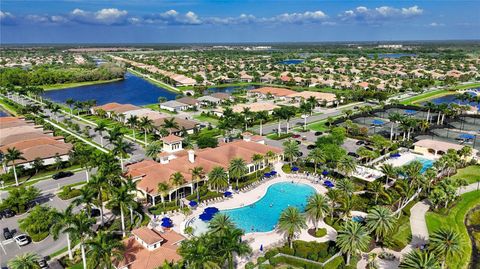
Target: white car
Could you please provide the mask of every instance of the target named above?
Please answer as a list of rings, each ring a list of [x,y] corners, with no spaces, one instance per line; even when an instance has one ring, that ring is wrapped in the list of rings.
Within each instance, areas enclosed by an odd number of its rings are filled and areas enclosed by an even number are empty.
[[[24,246],[29,244],[30,243],[30,239],[27,235],[23,234],[21,234],[19,235],[14,237],[15,242],[20,246]]]

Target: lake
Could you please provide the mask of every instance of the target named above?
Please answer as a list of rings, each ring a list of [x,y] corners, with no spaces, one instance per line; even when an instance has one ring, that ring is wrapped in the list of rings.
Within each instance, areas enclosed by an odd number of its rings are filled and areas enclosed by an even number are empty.
[[[477,106],[477,103],[472,102],[464,101],[457,99],[460,96],[456,94],[450,94],[452,95],[448,95],[432,99],[430,101],[437,105],[440,104],[446,103],[447,104],[455,103],[461,105],[466,105]]]
[[[75,87],[57,90],[48,91],[47,90],[43,96],[54,101],[63,103],[69,98],[80,101],[83,101],[95,99],[98,105],[102,105],[110,102],[125,103],[141,106],[158,102],[158,97],[164,97],[168,100],[173,100],[177,94],[155,85],[144,79],[127,72],[124,80],[120,81],[100,84]]]
[[[284,64],[288,65],[293,64],[293,65],[302,63],[305,61],[302,59],[286,59],[288,60],[284,60],[277,63],[282,64]]]
[[[212,87],[207,89],[204,94],[206,95],[210,93],[215,93],[220,92],[231,93],[238,89],[252,90],[261,86],[252,85],[248,85],[246,86],[236,86],[218,87]]]
[[[4,112],[0,107],[0,117],[6,117],[10,116],[9,113],[8,114],[5,110]]]
[[[404,57],[413,57],[417,56],[416,54],[400,53],[389,53],[387,54],[377,54],[379,59],[388,58],[395,58],[393,59]],[[375,54],[369,54],[368,57],[370,58],[374,58],[375,56]]]

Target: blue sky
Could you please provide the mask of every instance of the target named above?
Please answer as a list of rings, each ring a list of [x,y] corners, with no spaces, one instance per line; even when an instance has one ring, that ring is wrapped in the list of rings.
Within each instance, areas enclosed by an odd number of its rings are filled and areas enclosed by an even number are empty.
[[[1,0],[0,11],[0,43],[162,43],[193,42],[197,43],[220,42],[286,42],[407,40],[429,40],[480,39],[480,0],[467,1],[443,0],[413,1],[393,0],[389,1],[295,0],[225,0],[221,1],[193,0],[128,0]]]

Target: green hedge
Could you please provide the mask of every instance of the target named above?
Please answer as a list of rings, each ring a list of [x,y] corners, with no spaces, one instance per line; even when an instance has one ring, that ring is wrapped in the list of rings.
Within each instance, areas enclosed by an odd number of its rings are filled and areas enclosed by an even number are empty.
[[[72,189],[72,188],[68,186],[64,186],[66,187],[63,187],[62,192],[61,191],[58,195],[59,198],[63,200],[67,200],[71,199],[80,195],[81,193],[80,189]]]
[[[327,233],[327,232],[326,228],[320,228],[315,232],[315,236],[318,237],[322,237],[326,235]]]

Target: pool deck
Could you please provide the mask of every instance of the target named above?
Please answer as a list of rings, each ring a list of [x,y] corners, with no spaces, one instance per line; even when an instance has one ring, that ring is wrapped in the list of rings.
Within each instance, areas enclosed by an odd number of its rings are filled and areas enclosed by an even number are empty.
[[[206,205],[202,205],[193,210],[191,215],[186,217],[182,214],[178,213],[170,217],[175,224],[181,223],[181,225],[175,225],[173,229],[177,232],[184,234],[183,231],[189,221],[192,217],[200,215],[207,206],[214,206],[221,210],[232,209],[247,206],[254,203],[263,197],[271,185],[282,182],[290,182],[306,184],[314,188],[317,193],[324,194],[328,191],[325,187],[319,184],[315,184],[304,178],[299,178],[284,173],[281,168],[284,163],[278,163],[274,165],[274,169],[278,172],[278,176],[274,178],[264,182],[253,189],[246,192],[234,193],[231,198],[219,202]],[[242,239],[248,241],[254,252],[258,252],[262,245],[264,251],[274,246],[281,244],[285,241],[285,236],[276,230],[266,232],[246,233]],[[313,224],[309,221],[307,229],[302,230],[296,239],[301,240],[308,241],[327,242],[325,241],[335,240],[337,233],[334,229],[321,221],[318,224],[318,228],[326,228],[328,233],[324,237],[318,238],[312,236],[308,234],[308,228],[313,228]]]
[[[400,157],[396,158],[390,158],[386,161],[384,163],[390,164],[394,166],[395,167],[400,167],[409,163],[413,161],[417,158],[422,158],[431,160],[435,160],[432,156],[434,155],[429,156],[417,154],[410,152],[405,152],[407,153],[402,153],[402,155]]]

